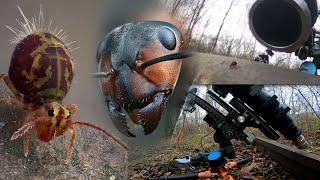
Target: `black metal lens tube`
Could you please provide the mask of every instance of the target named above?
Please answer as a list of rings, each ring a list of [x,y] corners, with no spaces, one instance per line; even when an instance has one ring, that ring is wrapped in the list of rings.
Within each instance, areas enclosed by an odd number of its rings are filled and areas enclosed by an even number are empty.
[[[249,23],[250,29],[257,40],[263,45],[272,50],[286,52],[294,52],[306,43],[310,37],[314,25],[318,17],[318,11],[317,0],[256,0],[250,9],[249,16]]]
[[[256,115],[255,114],[252,110],[248,109],[238,98],[233,98],[230,102],[231,105],[235,107],[237,108],[235,109],[240,109],[244,111],[248,111],[246,112],[252,116],[252,117],[258,121],[260,122],[255,125],[255,126],[261,130],[267,137],[273,140],[277,140],[279,137],[279,136],[269,124],[262,119]]]

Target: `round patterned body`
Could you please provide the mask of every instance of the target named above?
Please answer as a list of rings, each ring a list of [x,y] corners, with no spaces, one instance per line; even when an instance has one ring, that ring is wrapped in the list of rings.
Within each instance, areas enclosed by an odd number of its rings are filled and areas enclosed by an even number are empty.
[[[73,59],[69,51],[62,41],[50,33],[40,32],[38,33],[34,33],[27,36],[19,43],[17,45],[12,56],[11,62],[8,74],[15,87],[20,93],[24,95],[24,102],[36,105],[41,105],[47,102],[57,101],[61,102],[66,95],[71,85],[74,73],[74,68]]]

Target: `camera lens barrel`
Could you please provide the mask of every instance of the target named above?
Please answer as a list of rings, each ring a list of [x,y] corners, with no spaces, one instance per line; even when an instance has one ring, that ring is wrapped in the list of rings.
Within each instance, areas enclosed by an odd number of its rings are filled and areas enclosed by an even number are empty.
[[[292,116],[289,114],[290,108],[285,105],[280,103],[277,99],[277,95],[271,95],[264,91],[261,85],[242,85],[236,86],[232,85],[216,85],[212,87],[216,92],[220,92],[224,94],[228,92],[234,97],[239,99],[253,109],[255,113],[261,117],[271,125],[275,129],[288,139],[292,140],[292,141],[296,142],[298,138],[301,138],[302,131],[300,127],[296,123]]]

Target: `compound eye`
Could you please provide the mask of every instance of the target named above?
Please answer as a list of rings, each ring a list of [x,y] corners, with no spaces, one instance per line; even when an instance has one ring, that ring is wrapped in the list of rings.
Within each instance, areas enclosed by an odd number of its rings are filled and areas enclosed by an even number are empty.
[[[71,113],[68,111],[69,112],[65,113],[65,116],[68,120],[71,116]]]
[[[55,113],[54,115],[54,111],[55,110],[51,109],[49,111],[48,109],[48,114],[50,117],[54,117]]]
[[[170,50],[174,50],[176,47],[176,37],[173,31],[170,29],[166,27],[161,27],[158,31],[158,38],[161,43],[166,49]]]

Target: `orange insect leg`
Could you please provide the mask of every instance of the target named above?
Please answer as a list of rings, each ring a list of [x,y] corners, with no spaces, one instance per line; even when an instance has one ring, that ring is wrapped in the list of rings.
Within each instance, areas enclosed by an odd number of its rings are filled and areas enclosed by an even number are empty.
[[[29,152],[29,135],[27,132],[23,137],[24,151],[24,156],[27,157]]]
[[[29,131],[33,129],[36,122],[41,120],[38,119],[34,121],[33,122],[32,116],[33,118],[33,114],[29,114],[25,119],[23,122],[23,126],[20,128],[12,135],[11,140],[13,140],[17,139],[21,137],[23,137],[23,144],[24,156],[27,157],[29,152]]]
[[[95,129],[103,133],[107,136],[114,140],[115,141],[119,144],[126,150],[128,150],[128,146],[123,142],[119,139],[114,136],[110,133],[103,129],[99,127],[89,123],[81,121],[76,121],[72,123],[74,124],[81,125],[90,127]]]
[[[67,163],[71,160],[72,156],[73,146],[75,141],[76,131],[73,126],[70,126],[69,129],[70,133],[70,137],[69,144],[67,149],[67,153],[66,162]]]

